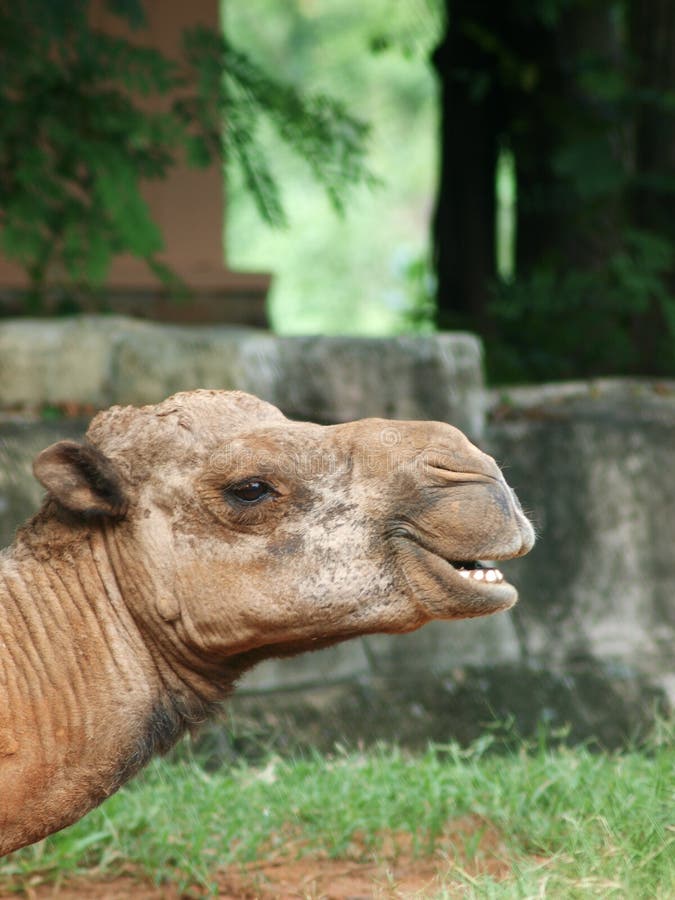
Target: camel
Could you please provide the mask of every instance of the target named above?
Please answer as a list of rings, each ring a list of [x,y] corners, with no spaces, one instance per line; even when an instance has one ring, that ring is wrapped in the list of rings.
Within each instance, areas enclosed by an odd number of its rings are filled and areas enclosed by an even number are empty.
[[[114,407],[95,416],[82,444],[62,440],[38,454],[33,471],[48,493],[39,512],[18,530],[14,543],[0,554],[0,854],[5,854],[71,824],[116,791],[155,754],[167,751],[188,728],[204,720],[246,670],[261,660],[318,649],[360,635],[409,632],[434,619],[461,619],[509,609],[518,594],[496,567],[478,560],[506,560],[526,553],[534,543],[533,530],[495,462],[450,424],[370,419],[330,426],[291,421],[272,405],[242,392],[202,390],[177,394],[154,407]]]

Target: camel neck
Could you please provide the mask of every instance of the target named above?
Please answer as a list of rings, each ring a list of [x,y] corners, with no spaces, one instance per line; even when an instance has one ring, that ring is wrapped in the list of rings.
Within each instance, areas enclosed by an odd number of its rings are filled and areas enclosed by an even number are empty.
[[[46,560],[39,559],[29,546],[20,544],[0,555],[0,752],[0,853],[17,848],[75,820],[109,796],[158,750],[177,739],[184,726],[165,709],[151,658],[103,562],[96,538],[78,544],[77,554],[65,549]]]
[[[140,637],[116,590],[114,580],[101,562],[96,539],[78,543],[76,553],[67,548],[47,559],[41,559],[28,548],[19,546],[0,556],[0,602],[3,611],[0,623],[0,633],[12,651],[6,661],[9,668],[20,673],[31,698],[39,698],[42,702],[62,697],[64,714],[68,714],[67,706],[72,695],[72,719],[82,722],[97,712],[91,709],[92,700],[100,694],[117,694],[123,697],[136,696],[143,679],[143,649]]]

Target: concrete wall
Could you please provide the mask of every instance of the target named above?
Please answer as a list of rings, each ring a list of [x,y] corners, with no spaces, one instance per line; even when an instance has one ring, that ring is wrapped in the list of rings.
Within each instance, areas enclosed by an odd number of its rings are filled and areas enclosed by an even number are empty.
[[[396,418],[425,418],[451,421],[473,436],[479,436],[484,422],[484,402],[481,343],[472,335],[457,333],[425,337],[376,338],[278,337],[256,329],[229,327],[184,327],[152,324],[122,317],[85,316],[58,320],[0,320],[0,409],[37,410],[45,404],[103,408],[115,403],[135,405],[158,402],[173,392],[201,387],[236,389],[252,392],[273,403],[295,418],[333,422],[378,415]]]
[[[62,436],[78,436],[86,427],[86,420],[39,421],[40,407],[101,407],[114,403],[151,403],[176,390],[200,386],[248,389],[279,405],[290,416],[329,422],[374,415],[398,418],[432,418],[454,422],[495,455],[539,528],[539,542],[531,555],[503,567],[522,593],[519,606],[508,614],[457,623],[432,623],[413,635],[371,637],[296,659],[263,664],[245,679],[230,713],[233,731],[285,742],[291,732],[300,740],[328,746],[337,738],[398,738],[410,744],[453,737],[469,740],[494,718],[514,717],[521,731],[530,732],[542,719],[557,727],[571,722],[573,738],[594,735],[614,745],[647,727],[656,708],[675,696],[672,648],[675,644],[675,473],[675,383],[605,381],[488,393],[483,389],[480,342],[468,334],[396,339],[281,338],[247,329],[186,329],[113,318],[87,318],[48,322],[13,321],[0,324],[0,456],[0,542],[8,542],[13,528],[37,506],[40,491],[30,476],[30,460],[40,448]]]
[[[538,525],[539,537],[535,550],[525,559],[512,562],[509,568],[525,599],[512,615],[525,657],[537,663],[570,668],[598,658],[614,668],[617,679],[638,671],[650,676],[675,698],[675,384],[618,380],[517,391],[491,397],[491,416],[485,439],[497,458],[507,466],[509,480]]]

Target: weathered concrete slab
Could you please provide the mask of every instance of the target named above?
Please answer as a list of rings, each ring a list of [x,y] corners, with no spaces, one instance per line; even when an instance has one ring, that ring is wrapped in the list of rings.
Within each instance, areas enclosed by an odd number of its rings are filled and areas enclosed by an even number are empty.
[[[498,614],[491,617],[453,622],[431,622],[415,633],[402,636],[377,635],[348,642],[321,652],[288,660],[269,660],[249,672],[240,683],[242,692],[259,693],[281,689],[314,688],[349,680],[369,680],[373,675],[386,679],[423,678],[429,675],[446,675],[463,667],[482,666],[488,659],[491,665],[514,663],[521,659],[518,637],[510,614]]]
[[[531,554],[507,567],[521,591],[522,601],[513,613],[525,657],[532,663],[566,669],[602,662],[620,679],[638,672],[650,676],[675,698],[675,383],[617,379],[494,394],[491,398],[492,420],[485,437],[496,457],[508,466],[508,479],[538,527],[538,542]]]
[[[433,419],[452,422],[475,438],[480,437],[484,419],[484,402],[481,343],[476,337],[463,333],[391,338],[281,337],[255,329],[227,327],[186,327],[160,325],[112,316],[86,316],[69,319],[37,320],[18,319],[0,322],[0,408],[33,408],[45,404],[75,404],[102,408],[116,403],[139,405],[157,402],[174,392],[198,387],[247,390],[277,405],[290,417],[331,422],[374,416],[403,419]]]
[[[111,390],[111,369],[110,346],[119,324],[111,320],[107,328],[104,322],[95,325],[89,318],[56,320],[22,319],[0,321],[0,409],[30,407],[45,404],[73,402],[101,407],[107,405]]]

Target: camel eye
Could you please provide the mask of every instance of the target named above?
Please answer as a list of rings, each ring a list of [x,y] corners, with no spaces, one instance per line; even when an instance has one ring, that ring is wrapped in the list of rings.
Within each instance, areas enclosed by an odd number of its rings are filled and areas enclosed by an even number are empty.
[[[277,492],[267,483],[258,479],[251,479],[230,487],[227,492],[241,502],[247,504],[253,504],[273,495]]]

